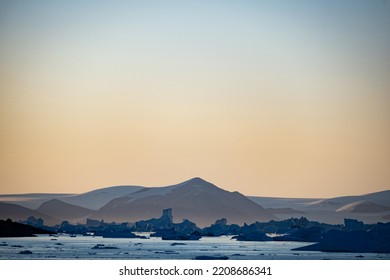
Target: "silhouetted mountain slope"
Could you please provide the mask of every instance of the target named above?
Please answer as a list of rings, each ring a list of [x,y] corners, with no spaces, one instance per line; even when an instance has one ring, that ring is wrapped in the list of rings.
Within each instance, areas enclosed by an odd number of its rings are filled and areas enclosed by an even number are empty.
[[[256,221],[267,221],[271,219],[277,219],[273,214],[282,219],[304,216],[311,220],[334,224],[342,224],[345,218],[357,219],[369,223],[384,222],[390,220],[390,190],[358,196],[344,196],[327,199],[309,198],[293,198],[247,197],[237,192],[228,192],[200,178],[195,178],[179,184],[165,187],[116,186],[99,189],[81,194],[36,194],[14,195],[0,195],[0,201],[13,200],[16,204],[0,202],[0,219],[26,220],[30,216],[44,219],[46,224],[52,225],[67,220],[72,223],[78,222],[83,223],[89,218],[108,221],[128,221],[132,222],[149,219],[160,215],[163,209],[172,208],[175,214],[175,222],[179,222],[183,219],[189,219],[195,222],[200,226],[207,226],[222,218],[227,218],[229,223],[250,223]],[[36,211],[19,205],[35,205],[40,202]],[[262,207],[270,208],[269,212]]]
[[[304,216],[305,213],[304,212],[295,210],[291,208],[267,208],[266,210],[271,213],[275,215],[283,214],[288,215],[292,215],[296,214],[299,215]]]
[[[172,186],[157,188],[145,188],[135,193],[112,200],[95,214],[96,218],[100,219],[122,221],[135,221],[149,219],[158,216],[164,208],[172,208],[175,214],[175,220],[178,222],[184,219],[188,219],[194,222],[199,226],[205,226],[210,224],[221,218],[227,218],[230,223],[235,223],[242,224],[246,222],[249,223],[256,221],[267,221],[277,218],[269,213],[262,207],[253,202],[238,192],[229,192],[219,188],[212,184],[199,178],[195,178],[179,184]]]
[[[315,208],[319,209],[324,208],[331,210],[335,210],[335,211],[341,207],[345,206],[348,204],[359,202],[363,201],[386,206],[390,206],[390,190],[378,192],[357,196],[344,196],[327,199],[321,199],[307,204],[307,206],[313,209]]]
[[[0,202],[9,203],[18,205],[32,209],[36,209],[37,208],[43,203],[52,199],[59,199],[63,197],[71,196],[74,194],[60,194],[38,193],[28,193],[26,194],[6,194],[0,195]]]
[[[26,220],[28,217],[33,216],[37,218],[42,218],[45,222],[45,224],[49,224],[52,225],[58,222],[58,220],[44,213],[21,206],[15,204],[7,203],[0,202],[0,219],[6,220],[7,218],[14,220],[12,221],[17,221]]]
[[[86,218],[90,216],[94,212],[93,210],[74,205],[72,205],[56,199],[53,199],[42,204],[37,210],[41,213],[52,216],[53,217],[60,221],[78,222],[85,222]]]
[[[90,209],[97,210],[99,209],[113,199],[133,193],[144,188],[140,186],[112,186],[114,187],[109,187],[95,190],[81,194],[71,195],[64,197],[58,198],[58,199],[67,203],[79,206]]]
[[[360,213],[380,213],[388,211],[390,211],[390,207],[389,206],[379,205],[379,204],[368,201],[357,201],[343,206],[336,210],[338,212]]]
[[[386,216],[387,218],[390,213],[390,190],[356,196],[344,196],[326,199],[300,199],[260,197],[250,197],[250,199],[267,208],[273,208],[272,212],[282,219],[293,217],[299,217],[304,216],[309,219],[333,224],[342,223],[345,218],[357,219],[368,223],[387,222]],[[299,212],[297,213],[282,213],[282,208],[290,208]]]

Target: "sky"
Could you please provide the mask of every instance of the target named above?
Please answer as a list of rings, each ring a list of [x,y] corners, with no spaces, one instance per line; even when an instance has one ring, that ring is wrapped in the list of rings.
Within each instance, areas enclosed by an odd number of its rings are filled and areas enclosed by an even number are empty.
[[[230,191],[238,191],[246,195],[290,197],[333,197],[343,195],[356,195],[390,189],[390,2],[381,0],[222,1],[218,0],[178,1],[42,1],[0,0],[0,193],[80,193],[103,187],[119,185],[164,186],[178,183],[194,177],[200,177]]]

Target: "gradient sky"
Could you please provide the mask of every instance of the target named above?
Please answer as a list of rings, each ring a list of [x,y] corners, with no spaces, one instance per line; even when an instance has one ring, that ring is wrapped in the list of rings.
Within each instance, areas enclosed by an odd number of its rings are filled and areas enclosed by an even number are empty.
[[[0,1],[0,193],[52,192],[79,193],[106,186],[121,185],[165,186],[199,176],[227,190],[237,190],[247,195],[293,197],[327,197],[368,193],[390,188],[390,3],[382,0],[282,1],[24,1]]]

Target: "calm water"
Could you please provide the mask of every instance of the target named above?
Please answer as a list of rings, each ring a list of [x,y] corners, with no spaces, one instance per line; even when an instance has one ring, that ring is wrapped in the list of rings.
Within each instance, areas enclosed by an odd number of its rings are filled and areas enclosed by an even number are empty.
[[[37,237],[19,238],[0,238],[0,259],[193,259],[197,256],[225,256],[231,259],[278,259],[282,260],[295,259],[307,259],[311,260],[320,259],[390,259],[390,254],[360,253],[337,253],[317,252],[291,251],[291,249],[301,247],[313,243],[291,242],[241,242],[234,240],[227,236],[217,237],[204,237],[198,241],[165,241],[160,238],[140,239],[118,239],[84,236],[71,237],[67,235],[60,235],[57,237],[42,235]],[[20,254],[20,251],[30,250],[33,254]],[[96,246],[100,249],[91,249]],[[180,243],[175,246],[174,243]]]

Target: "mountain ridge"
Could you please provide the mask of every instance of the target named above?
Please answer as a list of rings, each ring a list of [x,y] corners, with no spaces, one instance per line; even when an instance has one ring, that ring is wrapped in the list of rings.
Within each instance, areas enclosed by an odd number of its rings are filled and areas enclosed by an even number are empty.
[[[276,214],[281,218],[299,217],[304,216],[312,220],[335,224],[342,224],[345,218],[352,219],[357,219],[366,223],[387,222],[390,212],[390,190],[386,190],[362,195],[347,196],[343,196],[324,199],[312,198],[293,198],[295,199],[287,198],[255,197],[248,197],[266,208],[273,208],[272,212]],[[290,208],[298,212],[291,211],[283,213],[277,209]]]
[[[58,199],[52,199],[52,200],[45,202],[38,208],[35,210],[44,214],[49,215],[54,218],[60,221],[68,221],[70,220],[74,222],[78,221],[82,222],[91,215],[94,211],[86,208],[64,202]]]
[[[41,218],[45,220],[46,223],[53,225],[59,222],[58,220],[44,213],[38,212],[40,211],[30,209],[22,206],[10,203],[0,202],[0,219],[1,219],[5,220],[9,218],[13,220],[25,220],[29,217],[33,216],[37,218]]]
[[[119,221],[134,221],[152,218],[159,214],[163,209],[172,208],[176,214],[175,216],[178,221],[182,219],[188,219],[200,225],[209,225],[218,219],[222,218],[226,218],[233,223],[237,223],[242,224],[246,222],[263,221],[273,219],[277,219],[277,217],[269,213],[262,207],[251,201],[243,195],[238,192],[229,192],[218,187],[213,184],[197,177],[191,179],[175,185],[163,187],[146,188],[134,193],[118,198],[112,200],[96,212],[93,217],[108,220],[119,219]]]
[[[262,221],[279,218],[283,219],[304,216],[312,220],[330,223],[343,223],[344,218],[349,218],[361,220],[367,223],[386,222],[390,216],[390,190],[376,192],[363,195],[345,196],[322,199],[316,198],[282,198],[245,196],[238,192],[225,190],[199,177],[195,177],[180,183],[161,187],[147,187],[126,185],[106,187],[79,194],[48,194],[36,193],[13,195],[0,195],[0,209],[3,209],[1,217],[15,220],[20,219],[25,220],[30,216],[41,217],[48,223],[52,224],[63,219],[73,223],[84,222],[87,217],[99,220],[133,222],[139,220],[145,220],[158,216],[164,208],[174,208],[176,222],[191,218],[200,225],[208,225],[222,218],[228,218],[229,222],[241,224],[245,222]],[[51,210],[49,201],[56,203]]]

